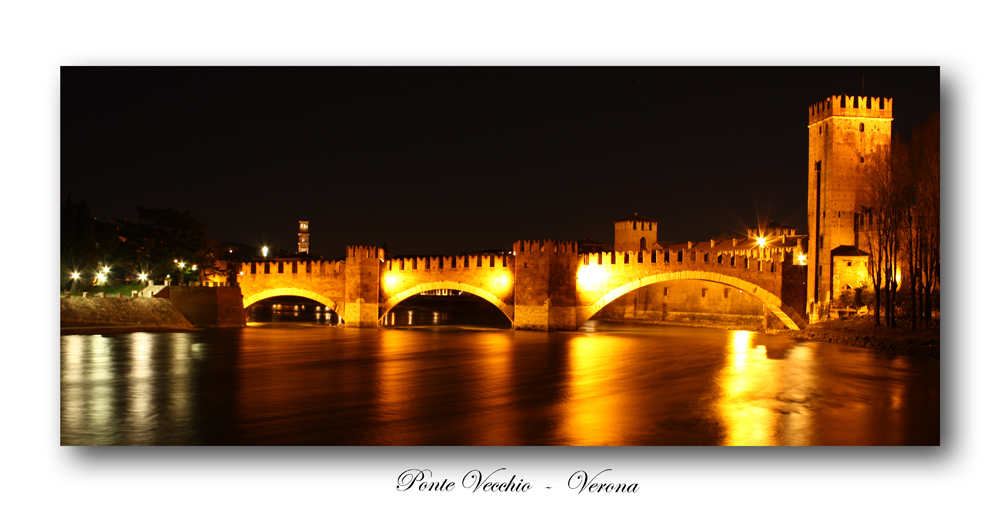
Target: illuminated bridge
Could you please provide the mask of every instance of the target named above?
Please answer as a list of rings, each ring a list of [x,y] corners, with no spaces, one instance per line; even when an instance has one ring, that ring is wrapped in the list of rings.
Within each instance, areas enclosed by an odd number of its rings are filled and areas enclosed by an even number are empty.
[[[483,298],[501,310],[511,321],[515,329],[546,330],[576,330],[601,309],[630,291],[656,283],[675,280],[698,280],[722,283],[754,296],[789,329],[805,328],[805,267],[793,263],[793,251],[782,240],[762,246],[752,239],[690,243],[653,251],[578,253],[576,242],[541,240],[515,242],[510,255],[477,254],[457,256],[386,259],[383,248],[364,246],[348,246],[346,259],[337,261],[304,260],[243,262],[238,280],[243,292],[244,308],[264,299],[279,296],[297,296],[312,299],[332,309],[351,327],[377,327],[399,302],[423,292],[440,289],[457,290]]]

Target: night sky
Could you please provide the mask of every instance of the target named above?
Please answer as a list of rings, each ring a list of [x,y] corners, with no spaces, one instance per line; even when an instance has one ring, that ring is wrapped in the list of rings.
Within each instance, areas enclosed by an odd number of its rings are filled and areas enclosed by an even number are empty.
[[[97,218],[136,220],[136,207],[186,210],[206,224],[210,236],[222,242],[277,246],[294,252],[299,219],[311,221],[311,254],[338,259],[348,244],[387,245],[390,255],[455,254],[466,250],[509,249],[517,239],[595,240],[613,244],[613,222],[636,212],[659,221],[659,240],[679,242],[745,234],[746,227],[771,220],[806,231],[807,107],[837,93],[894,98],[893,135],[909,140],[912,129],[940,106],[940,68],[804,68],[546,67],[524,68],[97,68],[64,67],[61,71],[61,198],[85,199]]]

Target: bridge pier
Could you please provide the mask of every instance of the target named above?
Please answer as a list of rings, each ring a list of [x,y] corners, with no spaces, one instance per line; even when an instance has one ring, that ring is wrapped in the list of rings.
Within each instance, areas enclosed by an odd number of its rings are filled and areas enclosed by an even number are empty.
[[[577,319],[576,286],[577,250],[575,242],[547,241],[521,241],[514,245],[514,251],[517,255],[514,294],[515,299],[513,324],[515,329],[553,331],[573,331],[578,329]]]
[[[378,328],[381,285],[381,264],[384,259],[384,250],[380,248],[371,246],[348,246],[344,269],[345,281],[345,294],[344,322],[349,327]]]

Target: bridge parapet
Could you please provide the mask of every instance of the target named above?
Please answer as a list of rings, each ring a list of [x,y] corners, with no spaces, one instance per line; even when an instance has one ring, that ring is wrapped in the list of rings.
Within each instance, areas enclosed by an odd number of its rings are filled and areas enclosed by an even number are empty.
[[[244,262],[240,264],[240,275],[245,276],[264,274],[334,274],[343,272],[344,261],[310,260],[264,260],[260,261]]]
[[[545,239],[540,240],[520,240],[514,244],[513,252],[518,253],[552,252],[559,253],[577,253],[577,242]]]

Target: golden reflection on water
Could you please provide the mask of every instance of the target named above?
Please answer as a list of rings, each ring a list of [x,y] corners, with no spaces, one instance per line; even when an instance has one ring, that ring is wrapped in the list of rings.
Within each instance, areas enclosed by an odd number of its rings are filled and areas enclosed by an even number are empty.
[[[419,339],[406,331],[387,330],[380,332],[380,361],[378,365],[378,373],[376,398],[380,419],[387,424],[384,435],[396,445],[407,445],[418,444],[419,432],[408,428],[406,420],[415,416],[420,405],[419,398],[415,393],[421,367],[417,358],[407,356],[408,352],[417,352]]]
[[[426,431],[414,428],[408,420],[427,413],[425,404],[459,399],[468,404],[462,418],[454,417],[454,421],[463,423],[458,432],[468,432],[468,437],[453,437],[446,442],[469,445],[480,444],[485,440],[494,445],[518,444],[510,419],[511,409],[507,406],[511,400],[511,341],[509,333],[483,332],[466,335],[468,354],[458,363],[439,362],[435,368],[429,368],[419,355],[435,348],[426,333],[401,330],[385,330],[380,333],[381,343],[378,370],[377,406],[381,420],[386,424],[385,439],[394,445],[411,445],[425,443]],[[440,386],[437,379],[443,375],[457,383],[449,388]]]
[[[476,444],[486,443],[500,445],[516,445],[521,444],[514,431],[516,422],[512,416],[517,416],[517,408],[510,406],[513,397],[510,392],[512,385],[512,341],[509,333],[489,332],[484,331],[475,337],[476,356],[466,370],[477,382],[468,394],[476,412],[471,418],[470,431],[476,433]]]
[[[643,400],[648,399],[642,391],[622,386],[625,382],[621,374],[629,363],[631,340],[612,336],[593,337],[589,336],[578,336],[571,341],[569,366],[568,401],[563,408],[559,436],[566,444],[578,446],[600,445],[627,445],[626,435],[632,431],[629,424],[630,412],[633,408],[640,407]]]
[[[732,446],[809,445],[811,438],[811,407],[813,382],[815,377],[811,348],[793,347],[786,352],[786,357],[768,359],[767,348],[757,334],[746,331],[732,331],[725,364],[718,374],[719,394],[714,407],[724,427],[724,437],[721,444]]]

